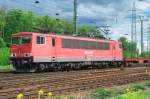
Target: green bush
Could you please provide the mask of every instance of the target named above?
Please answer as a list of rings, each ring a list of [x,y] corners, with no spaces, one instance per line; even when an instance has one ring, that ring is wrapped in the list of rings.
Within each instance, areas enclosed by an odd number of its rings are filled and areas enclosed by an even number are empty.
[[[0,36],[0,48],[6,47],[6,44],[2,38]]]
[[[139,98],[139,94],[138,96],[139,92],[129,92],[125,94],[120,96],[118,96],[114,99],[142,99],[140,98]]]
[[[136,84],[132,86],[132,87],[134,91],[145,90],[145,89],[144,85],[140,84]]]
[[[122,96],[118,96],[116,97],[114,98],[116,99],[126,99]]]
[[[72,96],[68,96],[67,99],[76,99]]]
[[[4,48],[0,48],[0,65],[8,65],[9,61],[9,48],[5,47]]]
[[[62,96],[56,96],[56,98],[54,99],[64,99],[64,97]]]
[[[145,92],[139,91],[135,92],[129,91],[129,92],[123,95],[115,97],[114,99],[150,99],[150,95],[149,92]]]
[[[106,99],[111,96],[111,91],[108,90],[103,88],[99,88],[97,89],[92,92],[91,92],[90,96],[91,94],[92,99]]]
[[[144,85],[148,87],[150,87],[150,81],[147,81]]]
[[[112,94],[112,96],[117,96],[125,93],[125,88],[113,88],[110,90]]]

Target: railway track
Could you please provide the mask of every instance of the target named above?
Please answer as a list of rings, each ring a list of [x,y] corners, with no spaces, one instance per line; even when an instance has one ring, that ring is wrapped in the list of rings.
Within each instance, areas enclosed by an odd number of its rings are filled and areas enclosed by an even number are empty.
[[[53,92],[55,96],[56,95],[61,94],[65,94],[82,90],[87,90],[92,89],[98,87],[106,87],[110,86],[126,84],[129,83],[143,80],[147,80],[150,79],[150,74],[149,76],[150,68],[146,67],[137,67],[135,68],[125,68],[125,70],[116,69],[104,70],[95,70],[75,71],[69,72],[51,73],[47,73],[27,74],[21,74],[17,75],[13,74],[2,74],[3,77],[0,77],[0,99],[5,99],[7,98],[12,99],[16,97],[16,96],[19,92],[21,89],[24,93],[26,98],[34,99],[37,98],[37,92],[39,88],[41,88],[45,91],[43,92]]]
[[[83,73],[79,74],[70,72],[66,73],[63,73],[60,75],[61,74],[55,75],[55,73],[51,74],[53,73],[48,74],[50,73],[46,73],[43,75],[42,73],[41,75],[37,74],[28,76],[30,75],[23,75],[25,76],[21,75],[22,76],[18,75],[18,77],[13,77],[11,74],[11,78],[9,77],[5,77],[1,79],[0,84],[0,89],[6,89],[10,87],[12,88],[13,87],[15,88],[19,86],[23,86],[33,84],[31,85],[36,84],[51,82],[55,82],[59,81],[60,83],[60,81],[69,80],[69,78],[75,78],[75,79],[79,77],[77,76],[84,77],[88,75],[88,76],[105,75],[107,72],[107,75],[110,75],[111,73],[115,73],[121,69],[113,69],[111,70],[100,70],[88,71],[90,72],[86,71],[87,72],[83,71],[81,72]],[[127,71],[130,72],[130,70]],[[6,83],[5,84],[5,85],[2,84]],[[40,75],[40,79],[39,77]],[[136,71],[135,72],[136,74]]]

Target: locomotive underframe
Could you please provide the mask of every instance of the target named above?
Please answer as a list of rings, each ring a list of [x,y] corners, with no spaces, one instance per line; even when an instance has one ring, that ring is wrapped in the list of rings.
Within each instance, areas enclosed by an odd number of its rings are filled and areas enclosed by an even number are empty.
[[[26,57],[22,58],[10,58],[11,62],[12,63],[14,68],[15,68],[16,72],[33,72],[50,71],[67,71],[74,70],[91,69],[96,69],[109,68],[122,67],[120,66],[124,64],[122,63],[124,62],[115,60],[113,61],[89,61],[83,62],[85,61],[79,62],[35,62],[33,61],[33,57]]]

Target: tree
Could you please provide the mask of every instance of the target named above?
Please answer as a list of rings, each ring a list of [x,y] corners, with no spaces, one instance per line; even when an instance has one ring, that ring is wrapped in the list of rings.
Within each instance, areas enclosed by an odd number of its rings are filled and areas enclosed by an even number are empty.
[[[0,48],[6,47],[6,44],[2,38],[0,36]]]
[[[120,41],[122,44],[123,52],[124,58],[131,58],[131,55],[133,57],[137,57],[138,53],[136,46],[136,43],[132,43],[127,40],[128,39],[124,37],[120,37],[118,41]]]
[[[84,26],[79,27],[78,32],[80,36],[85,36],[83,37],[92,36],[99,36],[101,34],[97,29],[96,27],[87,26],[83,25]]]
[[[17,9],[13,9],[9,10],[6,11],[6,9],[2,9],[1,11],[0,9],[0,20],[1,18],[0,25],[0,31],[1,35],[3,32],[4,36],[3,38],[5,42],[10,43],[10,38],[13,33],[22,32],[36,32],[49,33],[51,32],[59,34],[68,35],[73,35],[73,23],[69,21],[61,19],[57,20],[56,19],[56,18],[51,17],[47,15],[45,16],[40,16],[35,14],[31,12],[21,10]],[[84,37],[99,36],[100,34],[96,27],[94,27],[83,25],[85,26],[79,26],[78,31],[79,35]]]
[[[6,8],[0,8],[0,37],[3,38],[4,38],[4,31],[5,33],[4,29],[6,21],[5,16],[7,15]]]
[[[5,30],[5,38],[4,38],[8,43],[10,38],[10,37],[12,33],[21,32],[26,32],[24,31],[28,32],[33,31],[33,28],[35,24],[34,16],[32,12],[24,12],[21,10],[15,10],[17,9],[8,11],[7,15],[6,16],[6,24],[4,28]]]

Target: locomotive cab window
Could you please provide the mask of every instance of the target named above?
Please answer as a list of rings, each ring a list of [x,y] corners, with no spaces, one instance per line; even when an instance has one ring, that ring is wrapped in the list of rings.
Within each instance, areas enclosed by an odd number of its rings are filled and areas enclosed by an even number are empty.
[[[45,44],[45,38],[41,36],[37,36],[37,44]]]
[[[12,40],[12,44],[20,44],[20,40],[19,37],[13,37]]]
[[[31,36],[24,36],[20,37],[12,37],[12,42],[10,43],[15,44],[30,44],[31,42],[31,38],[32,40]]]
[[[22,37],[21,42],[21,44],[30,44],[31,42],[31,37],[29,36],[30,37],[26,36],[28,37]]]

